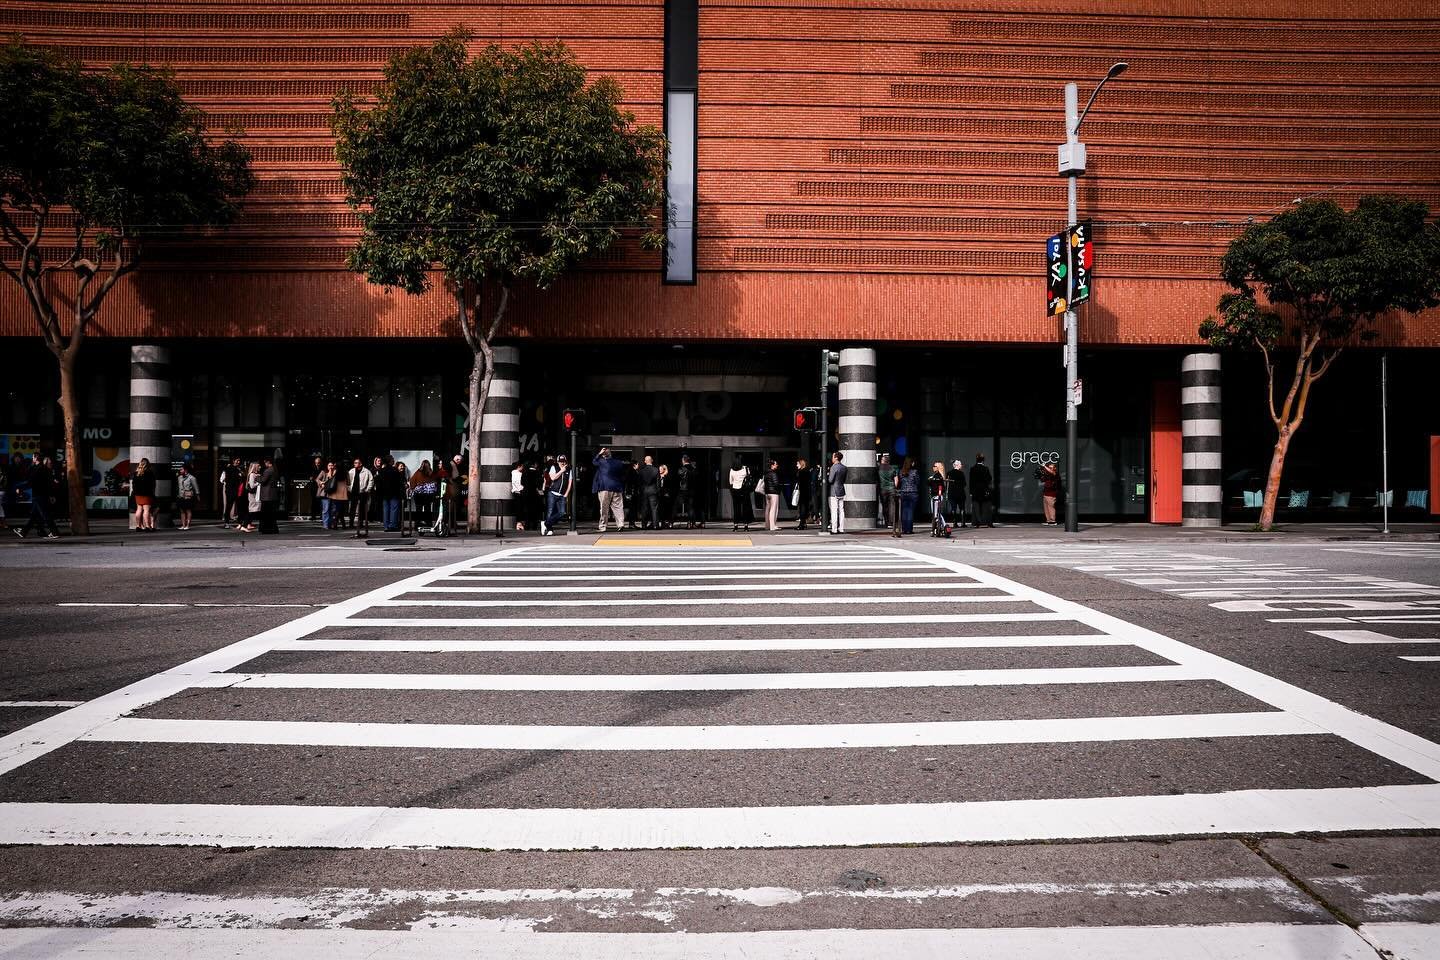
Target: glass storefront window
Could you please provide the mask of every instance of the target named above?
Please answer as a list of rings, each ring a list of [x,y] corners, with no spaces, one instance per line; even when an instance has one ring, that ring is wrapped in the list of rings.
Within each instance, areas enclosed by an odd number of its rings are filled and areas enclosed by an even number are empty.
[[[440,375],[425,376],[421,381],[419,398],[420,406],[419,418],[420,426],[429,428],[441,426],[441,404],[443,379]]]
[[[368,377],[367,386],[368,397],[367,418],[367,426],[383,428],[390,426],[390,377]]]
[[[409,376],[393,377],[392,406],[392,426],[399,428],[412,428],[417,426],[417,382],[415,377]]]

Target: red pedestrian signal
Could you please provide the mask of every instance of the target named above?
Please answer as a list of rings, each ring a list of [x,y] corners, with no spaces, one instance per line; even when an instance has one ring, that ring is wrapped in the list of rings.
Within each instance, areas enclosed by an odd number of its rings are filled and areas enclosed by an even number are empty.
[[[819,409],[814,407],[806,407],[793,410],[793,429],[800,432],[813,431],[819,429]]]
[[[564,430],[570,433],[578,433],[584,431],[585,421],[585,411],[582,409],[565,409],[562,414],[562,425]]]

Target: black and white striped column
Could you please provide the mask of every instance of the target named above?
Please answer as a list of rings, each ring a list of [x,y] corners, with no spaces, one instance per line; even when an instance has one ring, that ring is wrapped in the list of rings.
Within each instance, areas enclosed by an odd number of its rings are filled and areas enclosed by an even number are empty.
[[[1181,379],[1182,475],[1182,525],[1194,527],[1221,526],[1223,500],[1221,447],[1222,437],[1221,401],[1221,356],[1217,353],[1188,354],[1182,359]]]
[[[876,351],[870,348],[847,348],[840,351],[838,417],[839,446],[847,469],[845,514],[847,522],[855,521],[857,529],[873,524],[878,512],[876,458]]]
[[[133,345],[131,351],[130,378],[129,455],[132,476],[141,459],[148,459],[156,481],[157,501],[155,511],[157,525],[162,525],[169,514],[172,489],[170,466],[172,439],[172,391],[170,379],[170,353],[168,348],[156,345]]]
[[[513,465],[519,458],[519,423],[520,415],[519,349],[511,346],[494,347],[495,369],[482,416],[479,457],[480,469],[482,530],[493,530],[499,515],[501,529],[513,530],[517,521],[510,494],[510,473]]]

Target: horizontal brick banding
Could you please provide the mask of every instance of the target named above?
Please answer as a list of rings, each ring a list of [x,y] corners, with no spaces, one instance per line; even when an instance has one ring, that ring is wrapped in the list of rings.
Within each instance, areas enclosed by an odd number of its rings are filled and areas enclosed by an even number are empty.
[[[1250,216],[1261,220],[1300,196],[1321,194],[1349,207],[1365,192],[1396,192],[1440,208],[1440,96],[1432,81],[1440,65],[1440,14],[1426,0],[1278,0],[1265,8],[1231,0],[1115,0],[1101,9],[1040,9],[1019,0],[838,0],[700,5],[699,194],[704,197],[695,289],[661,286],[658,255],[625,247],[543,294],[517,292],[511,314],[516,337],[544,341],[756,341],[1052,343],[1055,327],[1035,313],[1033,237],[1050,235],[1066,192],[1054,169],[1062,82],[1099,76],[1122,56],[1132,69],[1105,89],[1085,123],[1092,173],[1081,182],[1083,215],[1093,217],[1104,260],[1104,312],[1086,318],[1086,344],[1199,347],[1196,313],[1223,293],[1218,257]],[[254,153],[259,181],[236,224],[176,243],[148,245],[140,274],[119,283],[102,312],[104,335],[139,340],[150,337],[431,337],[456,334],[442,284],[415,298],[370,287],[344,265],[359,222],[344,200],[328,128],[329,100],[343,89],[372,97],[392,52],[429,42],[460,20],[477,33],[470,49],[540,37],[564,40],[591,74],[615,77],[641,122],[661,122],[664,0],[401,3],[377,0],[256,4],[24,1],[0,8],[0,30],[70,51],[94,69],[123,60],[168,64],[213,133],[235,124]],[[1440,346],[1440,311],[1380,318],[1378,345]],[[0,336],[34,336],[23,295],[0,286]],[[64,259],[65,211],[56,211],[43,254]]]

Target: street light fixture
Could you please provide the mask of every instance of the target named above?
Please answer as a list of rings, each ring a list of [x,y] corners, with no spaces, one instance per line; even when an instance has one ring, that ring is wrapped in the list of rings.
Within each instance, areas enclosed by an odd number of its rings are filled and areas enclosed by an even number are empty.
[[[1067,272],[1066,310],[1064,314],[1065,338],[1066,396],[1066,491],[1065,528],[1067,532],[1078,532],[1077,496],[1078,492],[1078,420],[1076,387],[1078,382],[1078,318],[1073,308],[1074,270]],[[1118,62],[1112,65],[1090,96],[1083,111],[1078,110],[1078,86],[1072,82],[1064,85],[1066,142],[1058,147],[1059,174],[1067,178],[1067,229],[1077,226],[1077,178],[1084,174],[1086,166],[1086,148],[1078,137],[1080,127],[1106,82],[1128,70],[1128,62]]]

